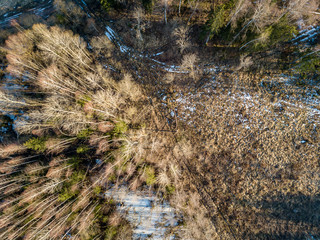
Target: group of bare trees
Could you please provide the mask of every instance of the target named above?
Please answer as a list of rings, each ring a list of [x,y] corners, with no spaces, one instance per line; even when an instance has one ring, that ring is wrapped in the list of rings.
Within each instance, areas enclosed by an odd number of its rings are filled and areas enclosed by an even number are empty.
[[[131,233],[128,225],[120,216],[115,213],[115,205],[111,202],[107,204],[99,195],[98,180],[90,182],[83,171],[74,167],[74,163],[71,163],[69,158],[63,155],[57,157],[53,157],[49,160],[38,155],[26,157],[26,148],[11,145],[5,148],[5,156],[1,151],[1,157],[7,161],[1,163],[1,181],[0,185],[1,199],[0,212],[1,210],[0,224],[1,228],[0,233],[1,238],[14,239],[67,239],[70,235],[75,239],[88,239],[93,236],[97,238],[109,237],[111,239],[117,235],[121,238]],[[106,216],[110,216],[110,221],[103,220]],[[118,221],[113,221],[116,216]],[[119,228],[121,231],[117,232]]]
[[[198,17],[208,19],[206,26],[208,33],[206,40],[206,44],[212,36],[217,36],[222,31],[230,31],[231,38],[228,43],[231,44],[238,43],[245,44],[250,41],[250,45],[257,45],[260,41],[264,42],[269,40],[272,30],[280,25],[285,24],[294,28],[298,28],[298,21],[302,21],[305,25],[311,25],[319,21],[320,14],[318,1],[314,0],[306,0],[274,1],[268,0],[266,1],[237,0],[235,1],[218,1],[213,3],[205,1],[189,1],[181,2],[163,1],[155,4],[163,6],[163,14],[164,24],[168,24],[168,10],[171,5],[171,9],[178,8],[178,12],[171,12],[172,18],[174,16],[189,25],[191,20],[196,21]],[[289,28],[279,30],[285,35],[289,32],[292,38],[292,33]],[[181,6],[184,5],[186,13],[181,15]],[[138,16],[142,8],[137,8],[134,14]],[[279,42],[285,40],[280,37]],[[205,5],[208,9],[203,9]],[[227,30],[229,26],[231,29]]]
[[[10,36],[6,42],[7,57],[9,64],[7,69],[15,78],[16,83],[23,87],[19,93],[1,91],[0,100],[1,109],[8,110],[23,109],[25,115],[16,121],[15,129],[20,134],[34,135],[22,145],[2,147],[1,155],[3,159],[1,169],[2,195],[5,200],[1,206],[1,236],[10,239],[21,237],[32,239],[66,238],[70,234],[76,239],[103,238],[108,236],[112,239],[129,234],[130,230],[123,232],[118,228],[127,228],[126,223],[120,219],[115,225],[106,218],[114,213],[114,205],[111,209],[98,194],[111,183],[115,184],[128,183],[133,190],[144,184],[152,186],[159,183],[163,192],[175,182],[179,176],[176,165],[166,156],[170,137],[156,129],[159,121],[152,120],[152,107],[143,90],[128,73],[119,74],[117,82],[106,69],[94,62],[94,57],[105,53],[110,56],[110,44],[101,45],[102,38],[94,38],[92,50],[97,52],[92,53],[87,50],[87,45],[81,37],[58,27],[49,27],[38,23],[29,30],[21,30],[18,34]],[[101,158],[102,164],[95,167],[96,158]],[[17,164],[9,160],[17,155]],[[31,161],[27,160],[29,154],[34,154]],[[48,157],[42,159],[43,154]]]
[[[212,17],[213,19],[210,23],[213,30],[213,34],[217,34],[220,29],[230,26],[235,29],[231,45],[234,41],[238,41],[246,38],[246,33],[251,31],[257,34],[255,41],[265,41],[271,34],[270,29],[278,25],[280,21],[285,21],[289,25],[296,26],[298,20],[302,20],[308,25],[316,23],[319,19],[318,9],[319,7],[319,2],[312,0],[293,0],[285,2],[275,1],[259,1],[255,2],[244,0],[236,1],[232,4],[222,3],[218,7]],[[283,34],[287,34],[285,28]],[[241,28],[238,28],[240,24]],[[279,39],[280,42],[283,39]]]

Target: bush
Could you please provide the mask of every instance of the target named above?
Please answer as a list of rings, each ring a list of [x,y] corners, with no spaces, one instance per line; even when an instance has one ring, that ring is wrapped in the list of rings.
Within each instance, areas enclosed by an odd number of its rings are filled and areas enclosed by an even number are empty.
[[[29,149],[31,149],[39,153],[41,153],[45,152],[46,148],[45,145],[46,139],[42,137],[41,138],[35,137],[28,140],[28,141],[24,143],[25,144],[23,145]]]
[[[153,9],[154,4],[153,0],[141,0],[144,10],[148,13],[151,13]]]
[[[124,9],[125,6],[118,1],[116,0],[100,0],[100,3],[103,10],[107,12],[111,10],[111,8],[112,8],[118,11],[122,9]]]
[[[270,26],[266,28],[260,36],[261,40],[262,38],[264,40],[257,42],[254,46],[254,50],[260,50],[264,49],[269,48],[274,45],[281,42],[285,42],[291,39],[292,39],[295,34],[299,34],[296,28],[297,27],[292,24],[290,24],[287,18],[288,17],[283,17],[279,22]]]
[[[313,77],[319,77],[320,75],[320,56],[315,53],[316,54],[313,54],[309,52],[308,54],[307,52],[307,56],[302,58],[300,63],[299,64],[296,68],[296,72],[298,72],[302,78]]]
[[[111,5],[110,1],[106,0],[100,0],[101,7],[107,12],[110,10],[111,6]]]
[[[92,134],[91,133],[95,132],[91,129],[87,128],[88,129],[84,129],[80,131],[77,135],[77,138],[80,139],[85,139],[90,138],[88,137]]]
[[[70,188],[69,187],[65,187],[59,195],[59,201],[61,201],[61,202],[69,200],[75,197],[78,193],[76,190],[76,192],[72,192]]]
[[[156,182],[155,172],[154,168],[153,168],[149,166],[150,167],[146,167],[145,171],[146,175],[146,184],[150,186],[154,185]]]
[[[79,192],[78,188],[74,188],[74,190],[72,190],[75,185],[76,187],[78,183],[85,180],[86,179],[86,175],[84,171],[76,171],[78,172],[74,172],[71,176],[71,179],[68,181],[64,182],[64,186],[61,191],[59,195],[59,199],[60,201],[64,201],[72,199],[78,195],[79,193]]]
[[[72,166],[73,169],[75,169],[79,168],[79,166],[81,162],[81,160],[78,155],[77,156],[73,156],[67,161],[68,165]]]
[[[100,194],[101,190],[102,190],[100,186],[96,186],[93,191],[95,191],[93,192],[97,195]]]
[[[166,193],[170,195],[174,193],[175,191],[175,186],[171,185],[168,185],[164,188],[166,188]]]
[[[126,133],[128,129],[128,125],[123,121],[119,121],[118,124],[117,122],[114,128],[113,133],[115,136],[119,136],[125,133],[125,131]]]
[[[229,17],[229,15],[231,11],[234,6],[234,1],[232,0],[220,5],[215,9],[214,10],[209,17],[209,19],[206,24],[206,28],[210,33],[210,38],[219,33],[221,29],[225,27]]]
[[[296,28],[297,27],[292,24],[290,24],[287,18],[288,17],[283,17],[279,22],[269,27],[268,27],[266,31],[271,31],[270,38],[269,36],[270,41],[270,45],[273,45],[279,42],[282,42],[287,41],[293,38],[294,35],[298,34],[298,32]]]
[[[84,171],[77,171],[79,172],[74,172],[71,177],[71,184],[75,184],[81,181],[84,181],[86,177],[86,175]]]
[[[76,150],[76,151],[78,154],[82,154],[88,152],[89,148],[90,147],[84,146],[79,146]]]
[[[91,100],[90,96],[86,95],[82,95],[84,96],[80,96],[78,100],[77,98],[77,102],[76,100],[77,104],[78,104],[82,107],[84,107],[84,106],[87,102],[91,101]]]
[[[111,240],[115,238],[118,232],[117,229],[118,231],[117,227],[114,227],[110,226],[110,227],[106,229],[106,234],[105,232],[106,236],[105,234],[105,240]]]

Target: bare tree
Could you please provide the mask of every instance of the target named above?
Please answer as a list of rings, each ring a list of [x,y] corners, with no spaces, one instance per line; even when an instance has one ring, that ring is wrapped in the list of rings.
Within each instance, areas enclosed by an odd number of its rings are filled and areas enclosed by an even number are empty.
[[[196,2],[192,1],[188,1],[188,3],[190,6],[192,10],[192,12],[189,17],[187,22],[188,24],[191,20],[193,16],[196,12],[198,9],[199,4],[199,0],[194,1]]]
[[[319,2],[316,0],[291,0],[288,5],[288,8],[286,12],[288,12],[291,17],[295,20],[300,19],[304,19],[308,24],[312,24],[316,22],[316,21],[320,19],[320,14],[318,10],[319,8]]]
[[[142,32],[143,31],[145,26],[143,22],[144,14],[143,9],[139,7],[138,7],[134,9],[133,17],[135,18],[137,22],[136,27],[137,27],[136,29],[136,33],[137,39],[140,39],[138,40],[143,41]]]
[[[264,1],[260,0],[254,5],[254,10],[252,16],[249,17],[245,23],[244,27],[237,33],[230,44],[232,44],[240,35],[245,30],[252,25],[253,25],[254,29],[260,32],[264,29],[264,27],[271,24],[275,22],[282,13],[283,11],[278,8],[277,7],[275,3],[274,2],[273,4],[271,0]]]
[[[189,37],[189,28],[185,26],[181,26],[174,30],[173,35],[177,38],[176,43],[178,46],[180,50],[181,55],[185,50],[186,49],[191,46],[190,40]]]
[[[164,6],[164,21],[166,25],[167,23],[167,14],[168,4],[168,0],[163,0]]]
[[[230,14],[231,15],[230,19],[227,24],[227,27],[230,23],[234,29],[235,28],[238,20],[243,17],[245,17],[245,15],[250,14],[250,12],[253,7],[252,2],[248,0],[241,0],[236,2],[236,6],[235,7]]]
[[[72,25],[76,26],[80,24],[81,24],[82,19],[85,15],[85,14],[80,7],[73,2],[72,1],[54,0],[54,5],[58,13],[63,14],[67,20],[68,22],[72,23]]]
[[[189,55],[184,55],[183,58],[181,66],[182,69],[185,70],[189,71],[189,75],[195,80],[196,78],[196,68],[197,70],[196,63],[198,62],[198,58],[196,54],[187,54]]]

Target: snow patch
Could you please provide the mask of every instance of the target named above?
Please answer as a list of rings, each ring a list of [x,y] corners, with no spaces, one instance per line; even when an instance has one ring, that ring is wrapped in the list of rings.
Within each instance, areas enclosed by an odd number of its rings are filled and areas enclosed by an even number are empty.
[[[133,239],[175,239],[174,236],[167,233],[170,228],[177,226],[180,218],[176,214],[174,209],[165,201],[161,201],[151,193],[147,190],[143,191],[128,191],[124,186],[119,188],[112,188],[108,190],[105,194],[106,196],[111,197],[118,202],[118,209],[120,213],[124,214],[133,227]]]

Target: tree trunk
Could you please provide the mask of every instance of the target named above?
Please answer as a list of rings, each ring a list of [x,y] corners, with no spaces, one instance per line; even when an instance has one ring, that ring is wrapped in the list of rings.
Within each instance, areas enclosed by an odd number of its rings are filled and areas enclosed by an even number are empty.
[[[164,16],[165,24],[167,24],[167,0],[165,0],[165,7]]]

